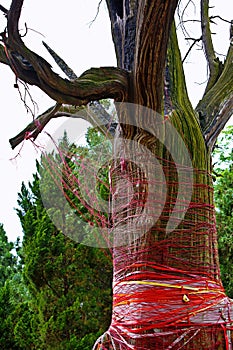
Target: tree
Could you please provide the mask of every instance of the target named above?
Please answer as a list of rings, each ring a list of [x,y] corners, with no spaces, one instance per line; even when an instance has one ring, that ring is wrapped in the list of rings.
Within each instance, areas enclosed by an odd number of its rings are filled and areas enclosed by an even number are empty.
[[[94,349],[156,349],[178,348],[225,349],[231,347],[232,303],[226,296],[221,285],[217,250],[217,238],[213,200],[213,186],[211,174],[211,152],[219,133],[231,115],[232,100],[232,58],[233,50],[231,44],[224,63],[217,58],[212,43],[208,0],[200,0],[202,40],[209,70],[209,77],[203,97],[195,109],[191,105],[187,92],[180,54],[173,20],[178,1],[160,0],[155,1],[139,0],[128,0],[124,1],[107,0],[118,66],[86,70],[79,78],[69,81],[56,75],[45,60],[26,47],[17,27],[24,0],[13,0],[9,12],[2,8],[7,15],[7,30],[2,35],[1,62],[10,65],[17,78],[29,84],[38,86],[56,101],[56,105],[34,121],[17,136],[10,141],[13,148],[25,138],[35,138],[51,118],[62,115],[71,116],[72,110],[63,109],[62,104],[81,106],[103,98],[112,98],[117,102],[131,103],[117,105],[117,131],[115,135],[114,162],[110,172],[113,182],[111,223],[115,233],[113,245],[114,267],[114,295],[112,323],[107,333],[96,342]],[[128,196],[128,206],[120,205],[116,188],[123,176],[126,184],[120,196]],[[102,120],[99,113],[92,122],[104,131]],[[156,172],[159,163],[164,172]],[[155,160],[147,163],[148,154]],[[89,113],[83,113],[82,117],[88,119]],[[146,147],[148,153],[142,155]]]
[[[22,282],[21,265],[19,261],[19,255],[17,254],[19,250],[19,240],[14,244],[13,242],[9,242],[5,231],[2,224],[0,226],[0,335],[0,344],[2,349],[21,349],[14,336],[14,329],[16,320],[19,316],[19,310],[23,301],[27,300],[24,286]],[[13,248],[16,251],[13,253]]]
[[[13,243],[8,243],[6,233],[1,225],[2,236],[1,243],[2,254],[1,261],[4,286],[0,288],[0,306],[1,314],[0,331],[0,343],[2,349],[72,349],[89,350],[95,340],[109,326],[111,313],[111,287],[112,265],[110,254],[98,249],[75,243],[56,228],[51,221],[42,202],[39,183],[39,179],[45,171],[43,167],[44,162],[42,156],[41,163],[37,162],[38,173],[33,175],[33,181],[27,186],[23,183],[18,199],[19,208],[17,212],[21,222],[24,234],[22,246],[15,245],[17,256],[12,255]],[[94,130],[89,130],[87,136],[90,150],[100,138]],[[73,153],[85,153],[87,147],[78,147],[70,146]],[[51,197],[51,179],[47,176],[45,189]],[[82,211],[87,213],[87,209],[82,206],[75,197],[74,199]],[[66,135],[59,145],[69,144]],[[17,262],[20,256],[20,264]],[[60,209],[58,204],[56,210]]]
[[[7,279],[15,272],[17,268],[16,263],[17,263],[17,259],[15,255],[12,252],[15,247],[14,243],[12,242],[8,242],[8,238],[2,224],[0,224],[0,287],[3,287]]]
[[[111,300],[112,262],[109,254],[96,248],[78,244],[58,230],[51,221],[43,204],[40,191],[40,177],[47,174],[42,156],[41,163],[37,162],[38,173],[33,175],[33,182],[27,187],[23,184],[19,195],[17,212],[22,225],[24,234],[21,254],[24,265],[23,270],[24,280],[30,296],[27,304],[24,303],[15,315],[17,321],[14,327],[14,333],[19,345],[24,349],[73,349],[88,350],[100,334],[107,329],[110,322]],[[46,175],[46,187],[43,192],[47,192],[47,196],[53,196],[51,189],[51,178]],[[62,206],[58,202],[55,209],[64,220],[70,220],[62,214]],[[85,152],[85,148],[75,149],[70,146],[75,152]],[[64,137],[60,144],[67,144],[68,140]],[[92,136],[90,132],[89,144],[91,149]],[[81,203],[75,203],[80,207]],[[83,207],[83,211],[88,211]]]
[[[217,142],[215,153],[216,162],[214,165],[216,179],[214,184],[215,192],[216,215],[218,232],[218,242],[220,263],[222,280],[227,293],[232,299],[233,295],[233,282],[232,275],[233,277],[232,263],[233,245],[232,234],[233,222],[232,218],[233,206],[233,193],[232,189],[233,181],[233,174],[232,170],[233,162],[233,156],[231,144],[231,140],[233,132],[233,127],[229,126],[226,130],[223,131]]]
[[[22,273],[20,272],[15,272],[6,282],[4,286],[0,290],[0,312],[1,318],[0,327],[1,333],[0,340],[0,344],[2,349],[34,349],[32,340],[33,339],[32,328],[33,314],[30,309],[29,305],[30,301],[28,290],[23,280]],[[25,342],[25,338],[27,338],[27,347]]]

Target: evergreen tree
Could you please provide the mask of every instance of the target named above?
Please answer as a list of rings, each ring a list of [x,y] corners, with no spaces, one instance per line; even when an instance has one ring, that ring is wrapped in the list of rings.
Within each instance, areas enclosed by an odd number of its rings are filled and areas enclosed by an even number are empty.
[[[16,335],[20,345],[26,349],[32,348],[39,349],[74,349],[87,350],[91,348],[97,336],[107,329],[110,322],[111,306],[111,286],[112,266],[110,254],[99,249],[82,245],[73,241],[56,228],[50,219],[41,199],[39,179],[47,169],[43,168],[44,161],[42,157],[41,164],[37,163],[38,173],[33,176],[33,180],[28,186],[22,185],[18,201],[19,207],[17,211],[22,225],[24,234],[22,250],[22,259],[24,263],[23,273],[26,285],[30,293],[31,299],[25,308],[25,312],[21,317],[15,328]],[[51,179],[46,176],[48,196],[53,196],[50,184]],[[24,319],[30,320],[31,326],[24,329]],[[61,212],[62,207],[58,205],[56,209],[63,218]],[[19,338],[20,332],[24,332],[24,337]],[[87,150],[79,149],[80,153]],[[27,329],[32,329],[28,335]],[[81,204],[75,203],[82,209]]]
[[[4,286],[0,290],[0,348],[4,350],[27,350],[34,349],[32,340],[33,336],[32,329],[32,319],[34,316],[29,307],[30,301],[30,297],[27,289],[24,283],[21,272],[16,272],[11,278],[6,281]]]
[[[220,264],[221,269],[222,281],[228,295],[232,298],[233,296],[233,234],[232,236],[233,228],[233,149],[232,144],[233,126],[229,126],[221,135],[218,140],[215,152],[215,158],[216,162],[214,168],[214,174],[216,178],[215,185],[215,192],[216,214],[218,234],[218,240]]]
[[[12,252],[15,247],[14,243],[12,242],[8,242],[8,238],[3,226],[3,224],[0,224],[0,287],[4,286],[6,280],[15,272],[17,263],[17,259],[15,255]]]
[[[19,244],[19,240],[14,244],[13,242],[9,242],[5,231],[2,224],[0,226],[0,348],[4,350],[12,349],[11,350],[17,349],[18,350],[22,349],[18,343],[14,333],[15,331],[15,327],[22,314],[22,307],[26,308],[27,292],[22,278],[21,269],[22,268],[21,264],[18,260],[19,258],[18,253],[20,249]],[[16,252],[12,252],[14,248]],[[28,322],[27,327],[28,329]]]

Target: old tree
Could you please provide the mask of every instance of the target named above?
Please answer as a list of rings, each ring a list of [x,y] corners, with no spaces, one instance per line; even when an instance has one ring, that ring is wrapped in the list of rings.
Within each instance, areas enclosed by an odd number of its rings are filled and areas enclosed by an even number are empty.
[[[211,172],[211,153],[217,137],[230,117],[233,100],[233,50],[231,42],[223,64],[216,56],[211,37],[209,7],[209,0],[200,0],[202,40],[209,71],[209,77],[203,97],[195,109],[191,105],[187,92],[175,27],[173,22],[178,0],[127,0],[121,1],[107,0],[118,67],[104,67],[88,70],[78,78],[68,80],[56,75],[44,59],[26,47],[19,32],[18,26],[23,0],[13,0],[9,11],[0,6],[7,19],[7,28],[1,35],[0,58],[1,62],[10,66],[18,80],[37,86],[56,101],[56,105],[33,121],[16,137],[10,140],[13,148],[25,138],[36,138],[50,119],[64,114],[68,116],[72,114],[72,108],[67,112],[65,105],[78,107],[96,101],[107,98],[115,99],[118,114],[117,129],[114,136],[114,159],[109,167],[111,196],[111,225],[105,225],[114,233],[113,244],[114,277],[112,322],[109,329],[94,345],[94,349],[232,349],[233,310],[231,301],[225,294],[220,280]],[[128,198],[125,205],[119,199],[119,189]],[[91,120],[95,126],[103,122],[100,115]],[[103,132],[112,122],[108,119],[100,128]],[[162,166],[163,172],[156,170]]]

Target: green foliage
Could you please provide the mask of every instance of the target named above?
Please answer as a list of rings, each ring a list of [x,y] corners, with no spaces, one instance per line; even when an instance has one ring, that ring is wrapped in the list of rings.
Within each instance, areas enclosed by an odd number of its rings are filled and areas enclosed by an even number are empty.
[[[2,225],[0,225],[0,273],[0,348],[4,350],[29,350],[33,349],[42,350],[74,350],[87,350],[91,349],[95,341],[109,326],[111,315],[111,306],[112,262],[109,252],[77,243],[84,233],[89,240],[87,232],[81,232],[81,220],[78,214],[83,213],[90,219],[94,220],[86,208],[71,191],[66,191],[74,205],[75,216],[71,218],[64,209],[64,201],[58,197],[56,191],[52,185],[53,180],[46,168],[45,158],[42,157],[41,162],[37,162],[37,173],[33,175],[33,181],[26,186],[23,182],[18,198],[18,207],[17,211],[24,233],[22,247],[17,243],[8,242],[7,237]],[[81,176],[79,164],[72,162],[72,155],[81,155],[93,160],[95,149],[103,140],[102,136],[96,131],[90,129],[87,133],[87,147],[70,146],[66,134],[59,146],[69,150],[67,161],[72,172],[76,176]],[[108,168],[100,171],[96,189],[101,198],[108,200],[107,178],[108,174]],[[49,210],[56,214],[60,219],[64,228],[63,233],[51,222]],[[54,207],[46,211],[41,195],[41,178],[43,178],[43,199],[53,200]],[[51,154],[51,159],[58,156]],[[68,237],[75,237],[74,241]],[[13,248],[16,255],[12,254]]]
[[[18,261],[18,257],[13,253],[13,248],[17,252],[19,249],[19,244],[18,240],[16,243],[9,242],[5,231],[2,224],[0,226],[0,349],[22,349],[17,343],[17,341],[14,335],[14,329],[16,322],[16,311],[19,305],[26,300],[26,293],[24,284],[22,282],[21,265]]]
[[[6,280],[16,271],[17,266],[17,260],[16,256],[12,253],[12,251],[15,247],[14,243],[10,242],[8,242],[8,239],[5,231],[2,224],[0,224],[0,287],[4,286]]]
[[[29,296],[28,292],[23,281],[22,275],[19,271],[6,281],[4,286],[0,290],[0,348],[4,350],[12,349],[12,350],[16,349],[19,350],[32,349],[29,347],[21,346],[23,337],[24,339],[27,333],[31,337],[30,317],[26,316],[26,311],[29,312],[28,308]],[[17,330],[18,324],[22,323],[23,320],[24,332],[17,334]]]
[[[38,173],[33,176],[33,181],[26,187],[24,183],[18,198],[18,206],[17,212],[24,231],[23,245],[20,252],[24,266],[23,271],[24,280],[29,296],[28,300],[23,302],[15,311],[18,319],[13,328],[17,344],[24,349],[56,350],[63,349],[91,349],[97,337],[105,331],[109,325],[111,313],[111,298],[112,264],[109,252],[80,244],[72,240],[61,232],[51,221],[47,211],[43,205],[40,190],[40,179],[43,175],[45,196],[50,199],[57,196],[51,189],[51,180],[45,167],[44,158],[37,165]],[[77,152],[81,154],[90,154],[98,142],[100,135],[90,131],[87,147],[78,148],[73,145],[70,146],[70,154]],[[71,232],[78,226],[67,216],[61,203],[57,199],[56,208],[52,208],[62,219],[66,230],[70,228]],[[87,213],[87,209],[74,197],[75,205],[81,211]],[[78,167],[73,167],[71,160],[69,165],[78,176]],[[68,139],[64,139],[60,142],[67,143]],[[81,231],[75,235],[81,235]],[[77,220],[80,220],[77,214]]]
[[[217,174],[221,174],[221,171],[225,169],[230,168],[231,165],[232,167],[233,157],[233,145],[232,141],[233,129],[233,125],[230,125],[222,131],[220,135],[217,140],[213,155],[214,163],[214,170]]]
[[[0,340],[0,348],[3,349],[17,349],[17,345],[15,342],[14,338],[12,337],[13,329],[13,325],[10,318],[13,311],[12,304],[10,300],[10,289],[8,284],[5,284],[0,290],[0,335],[1,333]]]
[[[219,253],[221,273],[223,284],[229,297],[233,297],[233,151],[232,144],[233,126],[229,126],[222,134],[218,140],[214,155],[215,162],[214,173],[216,179],[214,187],[215,189],[215,197],[216,213],[218,236]]]

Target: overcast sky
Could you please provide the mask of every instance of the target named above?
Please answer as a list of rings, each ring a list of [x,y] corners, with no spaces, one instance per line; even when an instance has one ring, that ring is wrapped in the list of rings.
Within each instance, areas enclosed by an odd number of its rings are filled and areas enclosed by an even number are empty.
[[[44,0],[37,1],[33,0],[25,0],[21,23],[22,31],[27,22],[28,32],[24,39],[28,46],[49,61],[57,72],[61,73],[42,45],[42,39],[53,48],[71,67],[77,75],[92,67],[116,65],[114,50],[111,38],[110,25],[105,2],[102,1],[99,14],[93,25],[89,25],[96,15],[99,0],[67,0],[63,2],[59,2]],[[22,181],[28,182],[35,171],[35,158],[40,156],[39,151],[30,141],[25,142],[22,148],[18,147],[15,151],[11,150],[8,140],[24,128],[32,119],[31,115],[27,114],[24,106],[20,99],[18,91],[14,88],[15,78],[11,70],[4,65],[0,65],[0,86],[1,112],[0,163],[1,167],[0,178],[1,207],[0,218],[9,237],[13,241],[22,234],[20,223],[13,207],[17,207],[17,194],[20,190]],[[190,98],[195,106],[202,95],[206,78],[206,68],[202,52],[196,50],[193,54],[189,56],[185,64],[186,77],[189,88]],[[215,37],[216,51],[224,55],[229,44],[229,24],[217,20],[218,26],[214,28],[216,33]],[[217,14],[229,20],[231,19],[230,13],[233,5],[227,0],[212,0],[211,5],[217,5],[213,14]],[[38,113],[42,112],[55,103],[36,88],[32,88],[31,93],[39,108]],[[189,29],[192,37],[198,38],[200,33],[197,26]],[[3,30],[6,22],[4,16],[0,13],[0,21],[1,31]],[[57,128],[56,122],[52,122],[47,129],[50,133]],[[0,0],[0,4],[9,9],[11,1]],[[190,18],[194,18],[195,9],[190,7],[189,12]],[[184,53],[189,47],[183,43]],[[37,143],[43,143],[43,136]],[[198,15],[198,8],[196,10]]]

